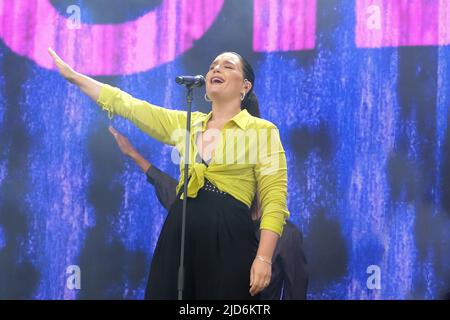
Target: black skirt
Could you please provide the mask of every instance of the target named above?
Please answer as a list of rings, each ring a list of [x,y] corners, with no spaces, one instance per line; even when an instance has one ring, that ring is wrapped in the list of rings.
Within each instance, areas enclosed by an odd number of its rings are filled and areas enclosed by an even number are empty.
[[[206,181],[204,188],[200,189],[196,198],[188,198],[186,217],[185,268],[185,281],[183,295],[184,300],[205,299],[257,299],[259,295],[252,297],[249,293],[250,285],[250,269],[256,254],[258,244],[254,224],[251,219],[250,210],[247,206],[227,193],[223,193]],[[152,260],[150,274],[146,290],[145,299],[174,300],[178,299],[177,281],[180,258],[180,250],[182,207],[183,201],[178,197],[171,208],[162,229]]]

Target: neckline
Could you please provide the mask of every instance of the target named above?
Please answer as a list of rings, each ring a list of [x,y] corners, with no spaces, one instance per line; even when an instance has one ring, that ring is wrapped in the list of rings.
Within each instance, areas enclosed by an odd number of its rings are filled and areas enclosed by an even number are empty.
[[[210,159],[207,161],[204,159],[202,157],[199,152],[197,152],[196,159],[196,163],[203,163],[207,168],[210,164],[212,159]]]
[[[196,155],[196,162],[200,162],[204,164],[208,167],[210,165],[214,158],[215,152],[219,145],[220,141],[217,144],[211,154],[211,157],[207,160],[204,159],[202,154],[201,154],[197,144],[197,140],[199,139],[199,134],[204,132],[201,130],[200,130],[195,133],[195,134],[193,143],[195,147]]]

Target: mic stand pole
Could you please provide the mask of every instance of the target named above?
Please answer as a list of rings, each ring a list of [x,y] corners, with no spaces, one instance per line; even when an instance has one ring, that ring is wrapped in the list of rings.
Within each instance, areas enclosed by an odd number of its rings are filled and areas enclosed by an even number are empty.
[[[185,243],[186,212],[187,204],[187,192],[188,178],[190,145],[191,119],[191,113],[193,97],[193,85],[188,85],[187,88],[188,91],[186,100],[187,102],[187,116],[186,129],[185,146],[184,169],[183,199],[182,213],[181,238],[180,264],[178,271],[178,300],[183,300],[184,280],[184,265]]]

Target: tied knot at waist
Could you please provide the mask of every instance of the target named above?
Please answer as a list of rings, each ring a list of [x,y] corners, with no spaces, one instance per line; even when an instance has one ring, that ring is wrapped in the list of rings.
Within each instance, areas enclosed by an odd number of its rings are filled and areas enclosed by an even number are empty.
[[[197,195],[199,190],[204,186],[205,182],[205,173],[207,169],[206,165],[202,163],[194,163],[194,164],[190,166],[188,175],[190,176],[189,182],[188,185],[188,192],[187,190],[188,197],[195,198]]]

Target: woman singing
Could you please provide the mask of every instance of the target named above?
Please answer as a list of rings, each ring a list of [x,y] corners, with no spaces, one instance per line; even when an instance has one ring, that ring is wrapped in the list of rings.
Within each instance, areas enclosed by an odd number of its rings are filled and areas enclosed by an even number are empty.
[[[206,99],[212,103],[212,111],[208,114],[197,112],[192,113],[191,140],[188,187],[187,196],[184,299],[256,299],[260,291],[269,285],[271,277],[271,260],[278,239],[282,232],[285,221],[289,214],[286,206],[287,190],[287,172],[285,155],[276,126],[269,122],[253,116],[246,110],[259,113],[257,98],[253,91],[255,77],[252,66],[236,52],[225,52],[214,59],[206,76]],[[180,171],[180,181],[177,187],[177,199],[172,206],[163,227],[153,256],[148,284],[145,297],[149,299],[177,299],[177,282],[180,252],[182,200],[184,196],[181,192],[184,181],[184,142],[176,132],[186,128],[186,112],[162,108],[132,97],[127,93],[78,73],[57,56],[53,50],[49,49],[56,65],[63,77],[77,86],[105,110],[126,118],[152,137],[164,143],[176,146],[181,156]],[[250,212],[250,207],[257,191],[259,192],[262,210],[260,241],[256,238]]]

